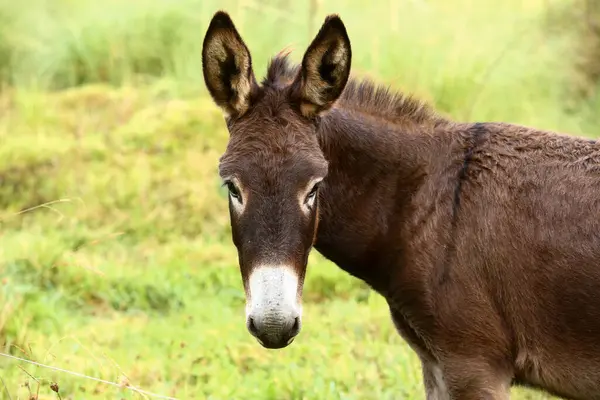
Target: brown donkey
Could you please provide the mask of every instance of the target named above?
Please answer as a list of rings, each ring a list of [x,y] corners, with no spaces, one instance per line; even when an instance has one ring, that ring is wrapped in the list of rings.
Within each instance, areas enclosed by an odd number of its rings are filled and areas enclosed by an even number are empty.
[[[460,123],[449,121],[417,101],[364,81],[349,80],[352,47],[340,17],[328,16],[298,66],[290,66],[283,55],[272,60],[262,83],[256,81],[249,52],[228,14],[220,11],[213,16],[203,43],[203,74],[212,98],[224,112],[230,138],[218,168],[228,190],[233,242],[237,249],[246,297],[247,328],[265,348],[287,347],[301,329],[301,297],[308,254],[313,247],[349,274],[365,281],[387,300],[395,327],[421,359],[427,399],[508,399],[512,384],[528,385],[572,399],[600,399],[600,145],[588,140],[502,123]]]

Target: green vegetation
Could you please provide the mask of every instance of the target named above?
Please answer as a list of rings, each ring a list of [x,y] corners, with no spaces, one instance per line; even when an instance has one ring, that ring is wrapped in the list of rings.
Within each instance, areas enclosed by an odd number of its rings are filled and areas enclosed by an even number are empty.
[[[0,342],[3,352],[115,382],[126,376],[132,386],[181,399],[423,399],[418,359],[395,332],[383,299],[315,253],[311,255],[304,297],[304,329],[292,346],[280,351],[265,351],[249,336],[244,325],[244,300],[235,249],[231,243],[225,194],[215,173],[228,136],[220,113],[207,96],[203,86],[200,59],[202,40],[210,17],[220,7],[230,12],[252,51],[257,74],[262,75],[269,57],[290,44],[298,61],[326,13],[340,12],[352,38],[355,74],[369,75],[400,90],[415,93],[457,120],[502,120],[580,135],[598,134],[600,101],[597,75],[586,74],[586,97],[573,92],[574,81],[581,83],[581,52],[594,51],[594,38],[585,40],[568,13],[560,11],[582,6],[567,0],[447,1],[378,2],[333,0],[321,5],[312,17],[307,3],[286,1],[166,1],[0,0]],[[47,383],[57,381],[62,399],[144,398],[133,392],[0,357],[0,399],[24,399],[38,387],[28,373],[41,381],[40,399],[58,399]],[[515,389],[516,399],[543,399],[543,394]]]

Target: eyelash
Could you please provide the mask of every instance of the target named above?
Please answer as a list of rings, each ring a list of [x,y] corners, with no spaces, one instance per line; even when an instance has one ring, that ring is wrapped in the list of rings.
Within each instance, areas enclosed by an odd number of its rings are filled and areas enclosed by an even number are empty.
[[[228,190],[230,195],[234,198],[241,202],[241,197],[240,193],[238,189],[233,182],[229,181],[224,182],[224,186],[226,186]]]
[[[307,203],[312,197],[316,196],[317,193],[320,185],[320,182],[315,184],[307,196],[305,202]]]

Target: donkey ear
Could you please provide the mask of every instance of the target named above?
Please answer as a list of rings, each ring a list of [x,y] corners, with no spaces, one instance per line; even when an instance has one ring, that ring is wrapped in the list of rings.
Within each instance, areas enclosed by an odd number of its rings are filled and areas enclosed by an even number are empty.
[[[328,16],[304,55],[299,74],[295,82],[299,97],[302,113],[308,117],[313,116],[330,108],[340,95],[345,87],[349,77],[351,64],[351,45],[346,29],[340,17],[334,14]]]
[[[214,101],[224,112],[227,116],[238,117],[244,114],[250,106],[252,92],[256,90],[258,86],[253,72],[251,55],[228,14],[219,10],[212,18],[203,41],[202,60],[204,79],[206,85]]]

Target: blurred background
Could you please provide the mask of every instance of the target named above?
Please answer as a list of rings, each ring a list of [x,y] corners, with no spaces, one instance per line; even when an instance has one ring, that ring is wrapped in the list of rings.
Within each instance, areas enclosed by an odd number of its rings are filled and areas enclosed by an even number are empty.
[[[221,113],[208,96],[202,79],[201,46],[209,20],[219,8],[230,13],[252,53],[257,77],[261,80],[269,58],[284,48],[293,48],[291,57],[298,62],[328,13],[339,13],[348,29],[353,48],[353,73],[420,97],[452,119],[467,121],[505,121],[589,137],[600,134],[600,5],[598,0],[331,0],[327,1],[205,0],[0,0],[0,351],[12,355],[180,399],[424,399],[420,368],[416,357],[395,332],[384,300],[313,252],[305,286],[303,331],[291,346],[279,351],[265,351],[247,332],[244,323],[244,296],[234,246],[231,242],[226,197],[215,172],[228,137]],[[48,384],[57,382],[61,399],[136,399],[144,396],[98,382],[0,357],[0,399],[58,399]],[[549,399],[536,392],[514,389],[515,399]]]

